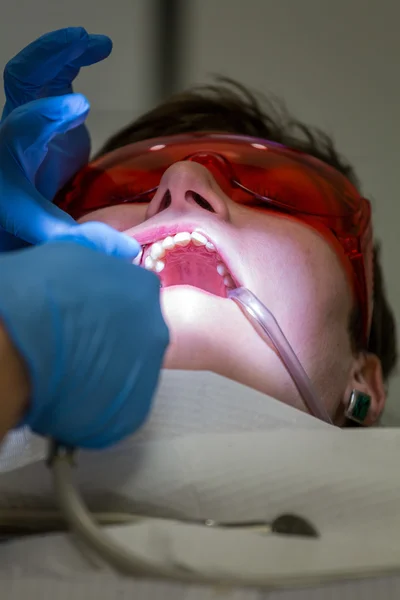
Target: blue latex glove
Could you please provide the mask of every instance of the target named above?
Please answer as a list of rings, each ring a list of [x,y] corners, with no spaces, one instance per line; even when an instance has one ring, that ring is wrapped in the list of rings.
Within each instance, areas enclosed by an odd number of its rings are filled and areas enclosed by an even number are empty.
[[[108,57],[112,49],[112,41],[105,35],[90,35],[83,27],[71,27],[46,34],[29,45],[7,63],[4,73],[4,85],[6,101],[2,117],[2,121],[16,108],[34,100],[47,97],[72,94],[72,83],[82,67],[94,64]],[[47,154],[37,174],[36,187],[46,199],[52,200],[59,189],[88,161],[90,153],[90,136],[83,122],[79,127],[61,134],[49,142]]]
[[[140,248],[136,241],[103,224],[97,223],[86,223],[80,226],[68,215],[43,197],[34,184],[37,172],[46,156],[47,145],[57,134],[67,132],[81,124],[85,119],[89,106],[84,96],[77,94],[72,94],[65,96],[47,98],[31,102],[14,110],[0,126],[0,226],[13,235],[31,244],[36,244],[53,239],[57,236],[66,232],[78,239],[88,235],[97,246],[108,254],[113,254],[130,259],[137,255]]]
[[[53,438],[67,445],[89,448],[101,448],[112,444],[132,433],[143,423],[149,411],[169,337],[160,309],[160,288],[157,276],[143,269],[70,241],[64,235],[64,241],[52,242],[32,248],[0,255],[0,316],[12,340],[26,362],[30,376],[32,390],[30,405],[25,421],[36,433]]]
[[[46,34],[29,45],[7,63],[4,73],[4,84],[6,103],[3,111],[2,120],[9,116],[14,109],[27,103],[41,98],[64,95],[72,93],[72,83],[82,67],[94,64],[106,58],[112,50],[112,41],[106,36],[88,34],[83,27],[71,27]],[[87,104],[87,109],[80,123],[73,129],[65,129],[47,143],[43,150],[43,161],[37,171],[35,184],[40,193],[48,200],[53,200],[56,193],[78,170],[88,162],[90,151],[90,137],[84,122],[89,109]],[[25,246],[10,234],[0,230],[0,251]],[[9,202],[8,198],[2,197],[0,203]]]

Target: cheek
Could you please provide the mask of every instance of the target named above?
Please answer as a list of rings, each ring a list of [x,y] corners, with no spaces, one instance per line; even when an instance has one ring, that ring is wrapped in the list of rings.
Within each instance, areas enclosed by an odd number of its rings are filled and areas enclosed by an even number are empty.
[[[145,220],[145,215],[147,207],[147,204],[129,204],[117,206],[109,207],[92,212],[77,220],[80,224],[89,221],[99,221],[107,224],[119,231],[124,231],[141,223]]]
[[[348,329],[348,320],[352,304],[352,296],[346,273],[337,254],[319,234],[302,227],[288,227],[283,223],[266,232],[257,231],[252,240],[248,239],[249,256],[253,256],[253,264],[250,270],[253,290],[273,313],[320,397],[333,415],[343,394],[352,360],[351,344]]]
[[[346,274],[336,253],[320,233],[295,219],[265,214],[257,214],[257,219],[248,217],[246,225],[242,230],[240,248],[247,285],[266,305],[273,314],[291,343],[303,353],[316,355],[330,341],[332,348],[347,339],[347,324],[352,300]]]

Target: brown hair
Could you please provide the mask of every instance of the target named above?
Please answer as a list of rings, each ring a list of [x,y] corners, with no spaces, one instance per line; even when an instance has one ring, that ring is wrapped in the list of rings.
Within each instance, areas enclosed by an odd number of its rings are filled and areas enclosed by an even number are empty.
[[[238,83],[225,78],[219,78],[215,85],[196,87],[190,90],[176,95],[145,114],[109,139],[100,151],[98,156],[135,142],[160,136],[197,131],[221,131],[264,138],[301,150],[320,159],[334,167],[348,178],[356,187],[360,188],[359,182],[353,169],[336,150],[332,139],[319,129],[306,126],[290,116],[282,103],[276,100],[257,96]],[[364,349],[360,343],[361,335],[360,311],[355,307],[350,317],[349,328],[354,351],[366,350],[377,355],[381,362],[384,379],[386,382],[393,371],[397,361],[397,348],[395,319],[387,300],[382,270],[380,262],[380,247],[377,243],[374,248],[374,306],[371,331],[368,347]]]

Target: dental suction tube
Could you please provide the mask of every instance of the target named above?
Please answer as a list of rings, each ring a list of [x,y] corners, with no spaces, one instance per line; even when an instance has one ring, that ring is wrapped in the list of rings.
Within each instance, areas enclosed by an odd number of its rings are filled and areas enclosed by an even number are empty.
[[[330,424],[333,423],[325,407],[315,391],[310,380],[307,375],[288,341],[273,315],[257,297],[249,290],[243,287],[240,287],[228,292],[228,297],[236,303],[251,323],[257,332],[267,343],[271,342],[287,370],[298,390],[302,398],[312,415]]]

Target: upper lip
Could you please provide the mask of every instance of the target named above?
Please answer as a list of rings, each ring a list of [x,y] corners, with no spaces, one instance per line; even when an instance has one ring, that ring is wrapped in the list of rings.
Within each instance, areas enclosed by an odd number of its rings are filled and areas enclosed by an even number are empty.
[[[207,228],[195,223],[192,221],[181,221],[178,223],[174,222],[169,224],[165,223],[155,224],[146,227],[142,226],[137,226],[123,232],[133,238],[142,246],[149,245],[168,236],[173,236],[181,232],[188,232],[192,233],[196,231],[202,234],[214,245],[217,252],[227,267],[237,285],[239,284],[237,273],[231,256],[228,256],[221,242],[220,236],[211,234]]]
[[[191,223],[186,223],[180,222],[179,224],[175,223],[169,225],[165,224],[154,225],[151,227],[144,228],[141,230],[134,231],[133,229],[126,232],[125,233],[135,238],[137,242],[141,244],[142,246],[151,244],[168,236],[173,236],[178,233],[187,231],[189,232],[198,231],[204,234],[208,239],[214,243],[210,236],[199,227]]]

